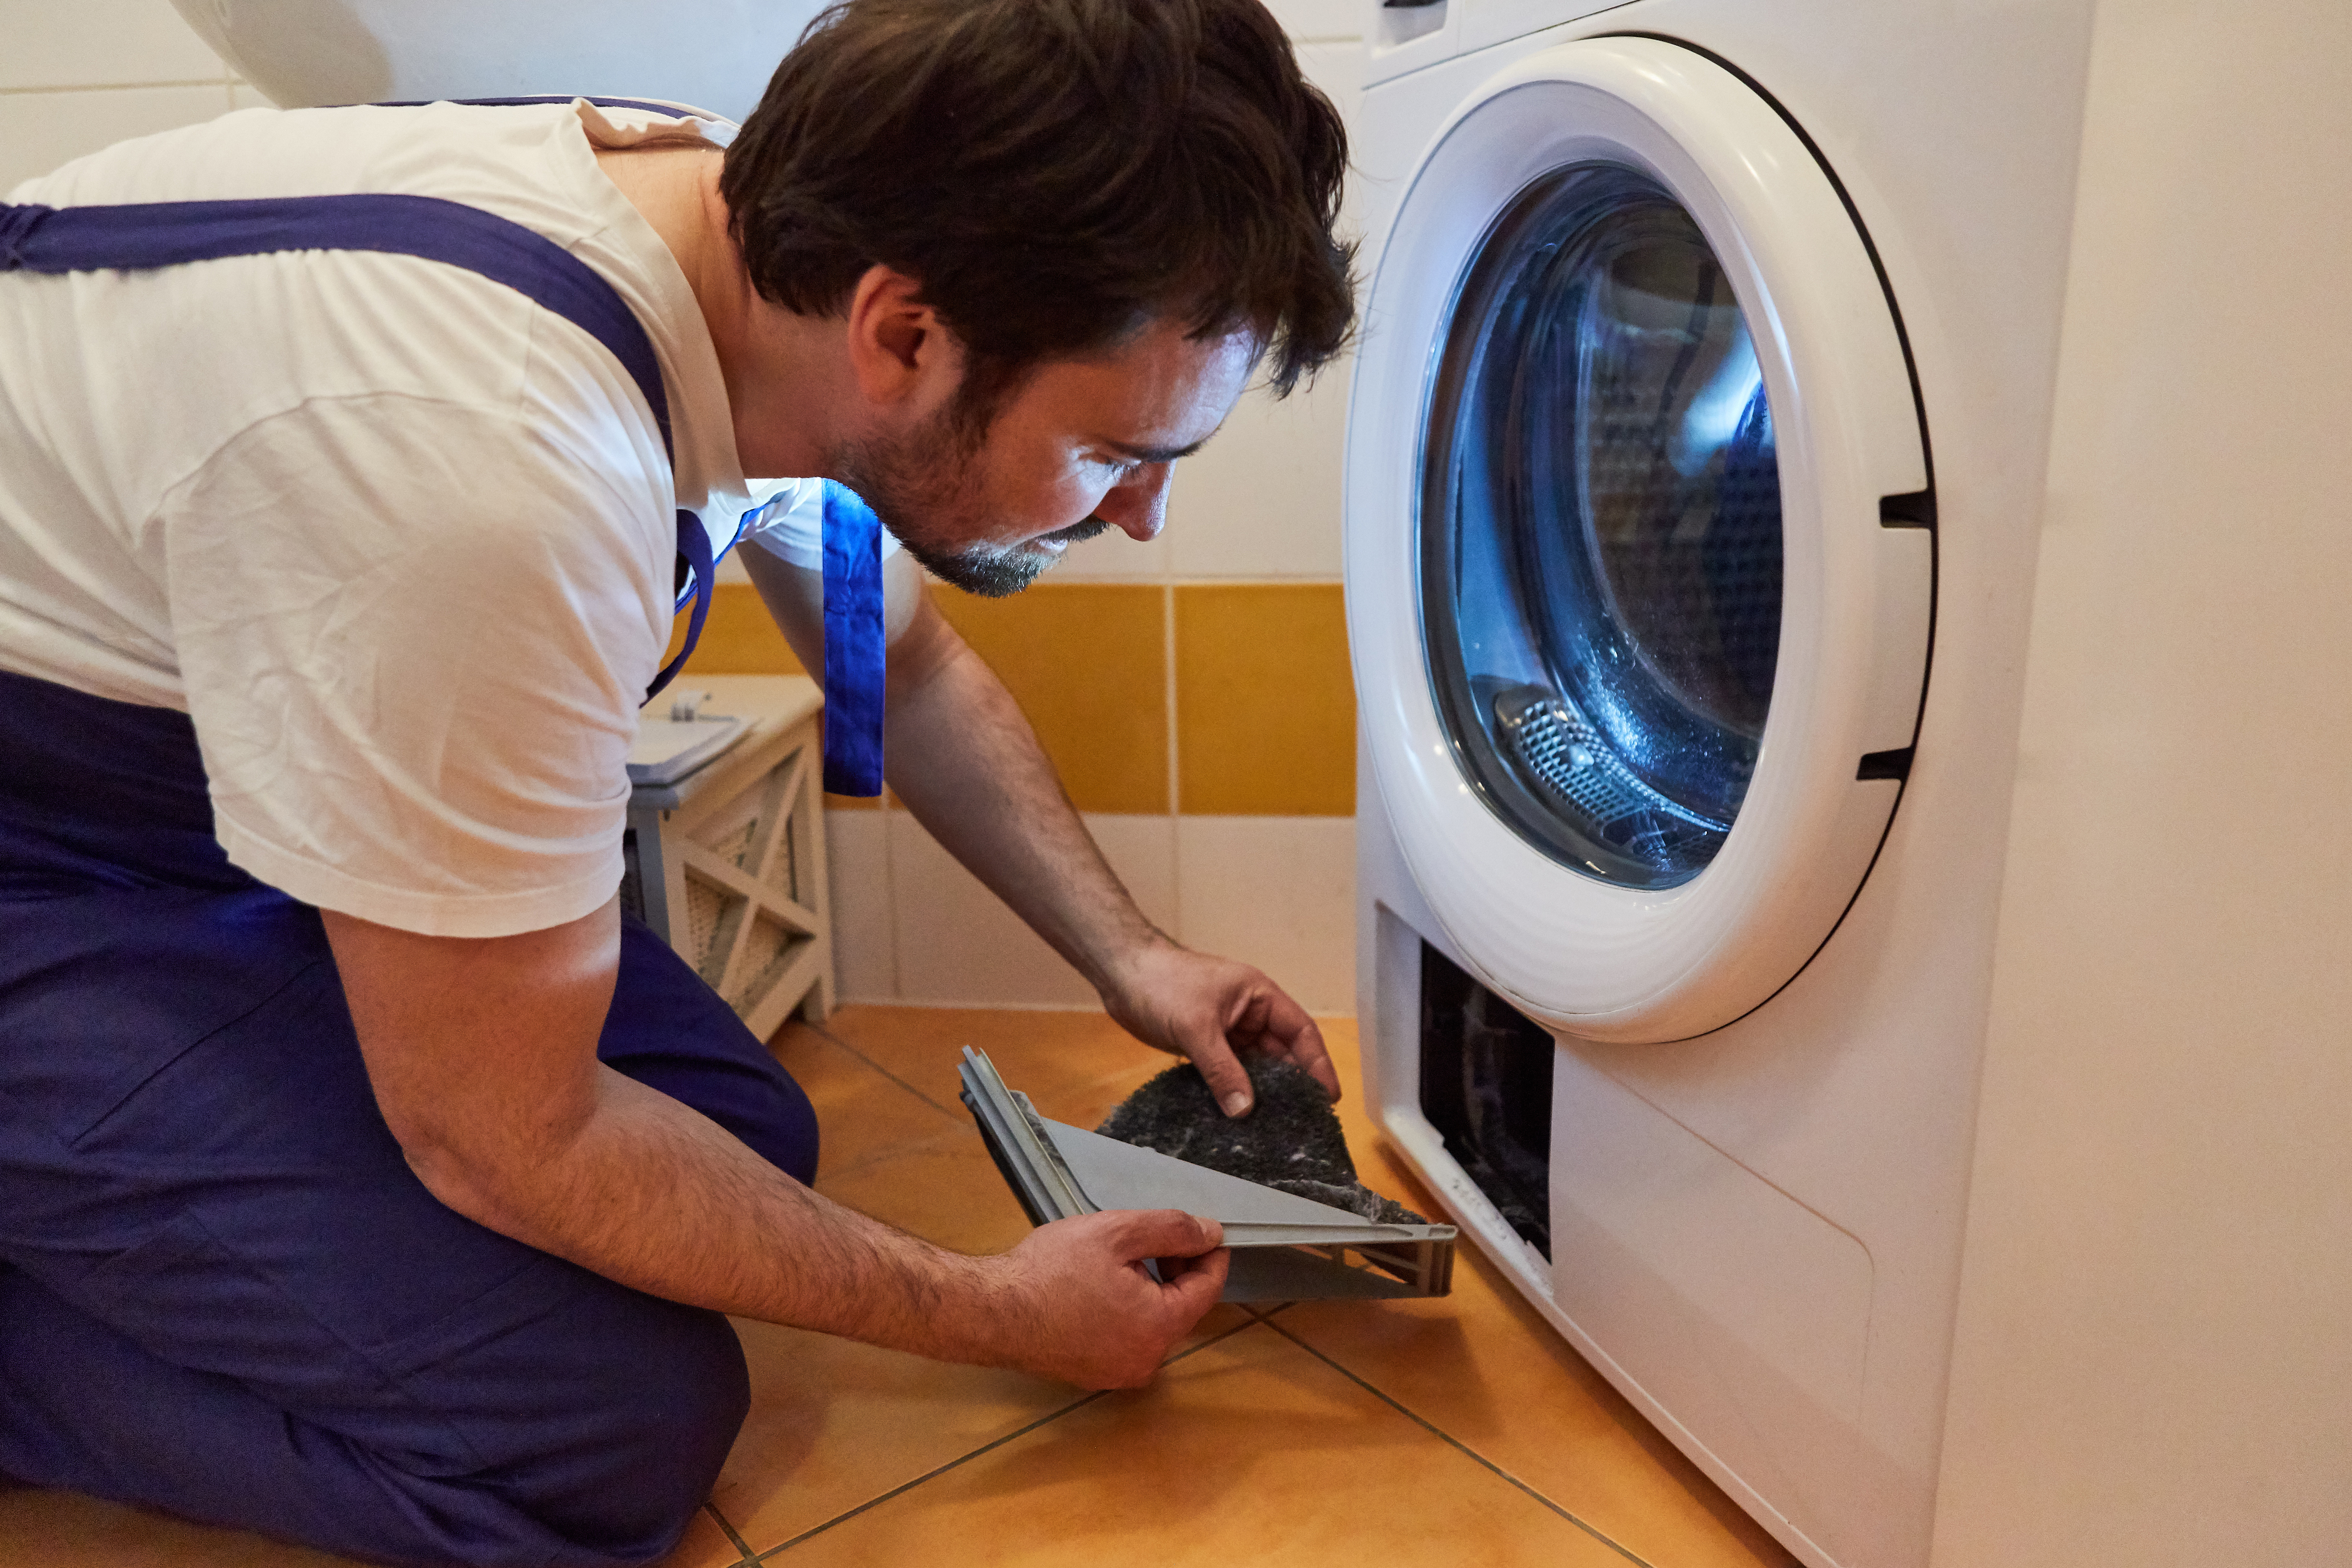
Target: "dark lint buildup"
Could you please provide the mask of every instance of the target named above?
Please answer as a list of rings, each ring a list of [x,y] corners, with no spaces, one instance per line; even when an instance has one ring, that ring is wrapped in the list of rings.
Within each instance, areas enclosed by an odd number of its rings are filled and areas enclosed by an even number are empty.
[[[1423,1218],[1366,1187],[1360,1182],[1339,1121],[1322,1088],[1308,1072],[1284,1058],[1243,1054],[1255,1095],[1255,1109],[1238,1121],[1224,1116],[1197,1068],[1189,1064],[1173,1068],[1148,1082],[1113,1110],[1096,1131],[1103,1135],[1387,1224],[1423,1224]]]

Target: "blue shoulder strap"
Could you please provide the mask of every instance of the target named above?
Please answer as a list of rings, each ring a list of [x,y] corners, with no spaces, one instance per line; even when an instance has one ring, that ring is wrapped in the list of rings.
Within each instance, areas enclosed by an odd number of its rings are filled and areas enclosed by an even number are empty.
[[[613,353],[644,395],[674,461],[669,412],[657,362],[643,327],[606,280],[555,243],[520,225],[462,204],[432,197],[395,194],[356,194],[284,198],[66,207],[0,205],[0,269],[52,274],[100,269],[142,269],[204,260],[291,250],[362,250],[411,256],[460,267],[506,285],[583,329]],[[647,693],[648,699],[669,683],[698,639],[707,617],[715,564],[706,531],[694,514],[680,509],[677,521],[682,590],[690,573],[693,603],[685,648],[660,671]]]
[[[823,787],[835,795],[877,796],[882,790],[886,670],[879,520],[855,492],[833,480],[824,481],[822,532],[823,542],[825,708]]]

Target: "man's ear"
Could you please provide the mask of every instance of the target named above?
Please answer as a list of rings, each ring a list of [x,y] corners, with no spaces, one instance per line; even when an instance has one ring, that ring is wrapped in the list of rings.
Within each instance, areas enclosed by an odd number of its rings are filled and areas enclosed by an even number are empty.
[[[867,402],[878,408],[926,410],[955,386],[962,371],[961,349],[930,306],[920,300],[919,281],[878,263],[868,268],[853,288],[846,313],[846,346],[853,377]]]

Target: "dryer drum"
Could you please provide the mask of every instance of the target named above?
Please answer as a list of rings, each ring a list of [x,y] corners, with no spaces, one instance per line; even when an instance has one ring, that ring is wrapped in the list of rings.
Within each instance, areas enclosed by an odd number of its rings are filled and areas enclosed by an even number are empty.
[[[1622,163],[1586,161],[1556,170],[1520,193],[1472,254],[1451,311],[1432,398],[1423,479],[1423,595],[1431,681],[1465,774],[1501,819],[1553,858],[1604,880],[1644,888],[1673,887],[1700,874],[1723,843],[1755,773],[1781,634],[1781,518],[1777,458],[1762,375],[1738,302],[1695,220],[1654,177]]]

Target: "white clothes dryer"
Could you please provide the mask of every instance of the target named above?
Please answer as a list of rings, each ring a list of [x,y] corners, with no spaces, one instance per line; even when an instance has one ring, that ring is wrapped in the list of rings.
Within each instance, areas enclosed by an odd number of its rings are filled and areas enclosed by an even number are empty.
[[[1732,0],[1442,0],[1376,10],[1360,147],[1373,240],[1347,454],[1346,577],[1360,719],[1359,976],[1370,1088],[1385,1126],[1462,1225],[1566,1336],[1717,1481],[1809,1563],[1919,1564],[1927,1559],[2035,531],[2061,310],[2090,5],[2076,0],[1990,8]]]

